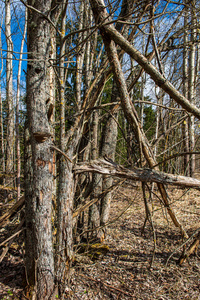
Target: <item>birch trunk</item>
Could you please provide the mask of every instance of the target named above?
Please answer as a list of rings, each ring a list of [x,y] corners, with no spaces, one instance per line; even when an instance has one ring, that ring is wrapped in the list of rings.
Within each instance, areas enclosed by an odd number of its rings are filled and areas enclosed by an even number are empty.
[[[49,78],[47,70],[49,64],[50,32],[50,24],[42,15],[33,10],[29,10],[28,15],[28,34],[27,32],[28,46],[27,87],[27,102],[28,124],[30,135],[31,149],[32,155],[30,176],[25,175],[26,185],[26,243],[26,260],[27,278],[29,286],[36,298],[45,300],[53,298],[54,282],[54,266],[52,236],[51,211],[52,201],[53,175],[53,154],[51,148],[52,143],[49,123],[48,120],[46,106],[49,96]],[[37,0],[33,2],[30,0],[27,3],[45,15],[49,14],[51,10],[51,0]]]
[[[77,50],[76,63],[76,103],[78,108],[80,109],[81,99],[81,90],[82,80],[83,64],[85,52],[85,42],[83,45],[79,46]],[[79,30],[81,30],[83,26],[84,22],[84,9],[86,5],[85,1],[81,0],[79,11]],[[79,38],[78,42],[80,42],[80,40],[84,40],[85,36],[85,30],[84,32],[79,34]]]
[[[10,4],[10,0],[6,0],[5,3],[5,29],[7,48],[6,69],[6,92],[7,114],[7,126],[6,147],[6,177],[7,175],[6,182],[8,183],[12,182],[11,177],[10,177],[13,171],[14,163],[14,115],[13,94],[13,72],[12,57],[13,45],[11,35],[11,17]]]
[[[187,99],[188,97],[188,45],[187,47],[188,41],[188,28],[187,30],[188,22],[188,10],[186,9],[184,16],[184,39],[183,58],[183,94]],[[189,152],[189,140],[188,125],[188,121],[187,119],[183,122],[182,129],[183,130],[184,150],[185,152]],[[189,155],[185,155],[184,158],[184,173],[185,175],[189,175],[189,164],[190,160]]]
[[[190,5],[191,21],[191,29],[190,40],[191,44],[189,54],[189,67],[188,94],[188,98],[191,104],[195,104],[195,56],[196,48],[195,43],[196,37],[195,39],[196,32],[195,25],[196,27],[195,16],[195,11],[194,9],[195,5],[195,1],[191,1]],[[191,152],[195,150],[195,119],[193,115],[189,117],[189,140],[190,150]],[[194,176],[195,170],[195,154],[190,155],[190,177]]]
[[[20,55],[19,60],[18,70],[17,83],[17,87],[16,106],[16,144],[17,152],[16,150],[17,158],[17,185],[16,183],[17,189],[17,200],[21,199],[20,198],[20,185],[21,167],[21,163],[20,148],[20,144],[19,125],[19,110],[20,92],[20,88],[21,70],[22,60],[24,44],[25,39],[26,35],[27,21],[27,10],[26,8],[25,15],[25,23],[23,35],[21,43]]]

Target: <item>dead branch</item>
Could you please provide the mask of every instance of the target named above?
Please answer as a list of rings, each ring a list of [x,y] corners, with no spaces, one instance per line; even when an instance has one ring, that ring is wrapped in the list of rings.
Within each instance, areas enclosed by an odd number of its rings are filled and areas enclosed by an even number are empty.
[[[187,187],[194,188],[200,190],[200,180],[190,177],[183,176],[170,174],[161,172],[146,168],[145,169],[139,168],[135,168],[129,169],[115,163],[110,160],[108,161],[104,159],[101,159],[88,162],[78,163],[73,169],[76,174],[86,172],[92,172],[92,173],[96,172],[100,174],[129,179],[129,180],[145,182],[154,182],[163,184],[167,184],[175,186]]]
[[[24,205],[25,198],[23,195],[7,212],[2,216],[0,218],[0,227],[2,227],[10,217],[14,214]]]
[[[198,233],[197,237],[196,238],[189,248],[188,249],[186,253],[184,250],[184,254],[182,254],[178,261],[179,264],[182,264],[189,256],[185,255],[189,250],[194,243],[195,241],[200,239],[200,228],[198,228],[188,239],[179,246],[171,253],[166,262],[165,266],[167,266],[169,261],[173,255],[183,247],[190,241],[191,241],[194,236]],[[199,246],[198,245],[197,243],[194,249],[193,246],[192,249],[193,247],[193,252],[191,252],[190,255],[194,252],[195,248]],[[184,260],[181,259],[184,257]]]
[[[186,251],[185,252],[185,248],[184,250],[180,257],[178,261],[179,265],[182,265],[189,257],[189,256],[195,252],[197,253],[197,251],[200,241],[200,230],[196,238],[195,239]]]
[[[6,255],[8,251],[16,236],[21,233],[24,229],[22,228],[24,224],[25,220],[24,218],[16,227],[13,235],[11,236],[3,242],[0,245],[1,246],[2,246],[8,242],[8,243],[4,248],[1,254],[0,258],[0,262],[2,262],[2,261]]]

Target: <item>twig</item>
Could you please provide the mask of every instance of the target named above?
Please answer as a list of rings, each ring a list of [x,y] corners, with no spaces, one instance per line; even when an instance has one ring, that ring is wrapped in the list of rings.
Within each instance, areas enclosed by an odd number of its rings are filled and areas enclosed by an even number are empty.
[[[53,145],[51,145],[51,149],[55,150],[60,153],[66,158],[67,158],[67,160],[71,162],[72,163],[73,163],[71,159],[62,151],[60,149]]]
[[[13,241],[16,235],[20,233],[23,229],[21,231],[21,227],[23,226],[25,220],[24,218],[18,226],[17,226],[15,231],[17,232],[10,237],[10,238],[3,242],[0,246],[5,244],[8,240],[8,243],[4,249],[0,257],[0,262],[2,262],[2,261],[6,255],[9,249],[9,248]]]
[[[25,199],[25,198],[23,195],[7,212],[2,216],[0,218],[0,227],[1,227],[5,224],[6,220],[10,217],[15,213],[17,212],[20,207],[24,205]]]
[[[9,241],[22,232],[25,228],[21,228],[23,229],[20,229],[15,233],[8,238],[0,244],[0,247],[7,243]]]

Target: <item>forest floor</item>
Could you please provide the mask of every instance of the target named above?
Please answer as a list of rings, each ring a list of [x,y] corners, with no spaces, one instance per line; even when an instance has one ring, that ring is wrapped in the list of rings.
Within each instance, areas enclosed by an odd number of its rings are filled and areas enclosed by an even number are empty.
[[[111,210],[110,223],[108,227],[107,234],[104,244],[109,247],[109,251],[95,260],[85,255],[82,259],[76,260],[72,268],[70,279],[70,286],[66,291],[66,295],[65,299],[85,299],[92,300],[105,299],[170,300],[172,299],[177,300],[183,299],[192,300],[200,300],[200,246],[198,249],[197,254],[189,257],[189,260],[180,266],[177,263],[183,249],[176,250],[182,243],[181,235],[179,229],[175,228],[164,209],[160,206],[159,202],[155,196],[150,205],[153,210],[153,217],[154,231],[156,235],[156,249],[154,249],[154,238],[151,226],[147,221],[143,236],[141,233],[145,218],[145,208],[140,185],[137,187],[125,184],[117,189],[114,194],[114,198],[111,204]],[[23,236],[11,246],[7,255],[0,265],[0,300],[5,299],[26,299],[24,290],[25,276],[23,260],[23,250],[20,244],[22,241]],[[168,192],[174,211],[186,230],[190,237],[199,226],[200,222],[200,191],[177,189],[169,187]],[[174,255],[170,259],[166,265],[167,260],[174,251]],[[153,254],[154,258],[152,263]]]

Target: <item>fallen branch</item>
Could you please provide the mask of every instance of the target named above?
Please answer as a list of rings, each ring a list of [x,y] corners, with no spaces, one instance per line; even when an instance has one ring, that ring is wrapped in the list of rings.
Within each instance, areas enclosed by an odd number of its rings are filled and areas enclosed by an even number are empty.
[[[88,162],[79,163],[75,165],[73,170],[76,174],[86,172],[92,172],[92,173],[96,172],[103,175],[108,175],[116,177],[125,178],[131,180],[145,182],[154,182],[163,184],[167,184],[175,186],[187,187],[194,188],[200,190],[200,180],[190,177],[183,176],[170,174],[157,171],[150,169],[135,168],[129,169],[115,163],[110,160],[108,161],[104,159],[100,159]]]
[[[171,253],[166,262],[165,266],[167,266],[169,261],[173,255],[183,247],[190,241],[191,241],[194,236],[198,233],[198,234],[195,240],[189,248],[188,250],[190,249],[194,242],[200,238],[200,228],[198,228],[188,239],[179,246]],[[182,254],[178,261],[179,264],[182,264],[188,257],[184,256],[186,252],[184,252],[184,255]],[[182,262],[182,258],[184,257],[184,259]],[[198,248],[198,245],[197,246]]]
[[[15,213],[23,206],[25,201],[25,197],[23,195],[7,212],[2,216],[0,218],[0,227],[2,227],[11,216]]]
[[[182,265],[189,257],[189,256],[195,252],[197,253],[197,251],[200,241],[200,230],[196,238],[195,239],[186,251],[185,252],[185,248],[184,250],[180,257],[178,261],[179,265]]]
[[[1,254],[0,259],[0,264],[6,255],[8,251],[16,236],[21,233],[24,229],[25,228],[22,228],[24,224],[25,220],[24,218],[16,227],[13,235],[11,236],[3,242],[0,245],[1,246],[5,245],[8,241],[8,243],[4,248]]]

